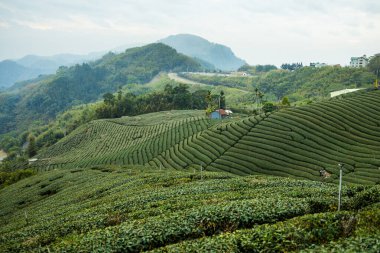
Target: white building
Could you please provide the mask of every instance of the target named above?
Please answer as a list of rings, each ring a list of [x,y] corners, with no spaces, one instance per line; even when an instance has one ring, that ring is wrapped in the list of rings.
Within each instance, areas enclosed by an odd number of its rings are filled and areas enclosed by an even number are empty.
[[[360,57],[351,57],[350,66],[351,67],[359,68],[360,67],[366,67],[369,61],[369,57],[368,59],[366,55],[364,55]]]
[[[327,66],[329,66],[325,63],[313,62],[315,63],[310,63],[310,67],[314,67],[319,68]]]

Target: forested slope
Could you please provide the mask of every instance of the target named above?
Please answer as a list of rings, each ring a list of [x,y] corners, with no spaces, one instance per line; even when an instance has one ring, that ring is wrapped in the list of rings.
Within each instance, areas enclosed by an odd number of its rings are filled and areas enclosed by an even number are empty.
[[[32,123],[39,124],[44,123],[55,118],[56,114],[65,110],[72,106],[95,101],[101,98],[104,93],[110,92],[114,92],[121,86],[131,83],[143,84],[149,81],[161,71],[174,71],[199,70],[200,65],[192,59],[188,57],[177,53],[174,49],[159,43],[136,48],[129,49],[120,54],[108,53],[99,60],[91,63],[78,64],[72,67],[60,67],[57,71],[56,75],[49,76],[42,80],[38,80],[25,85],[18,90],[14,90],[0,94],[0,134],[8,132],[12,130],[26,130]]]

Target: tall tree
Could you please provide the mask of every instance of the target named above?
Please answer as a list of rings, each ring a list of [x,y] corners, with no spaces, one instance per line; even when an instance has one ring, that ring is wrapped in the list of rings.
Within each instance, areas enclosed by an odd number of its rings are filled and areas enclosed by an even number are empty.
[[[226,109],[225,97],[224,92],[225,91],[221,90],[219,100],[219,108],[222,109]]]
[[[37,154],[37,150],[36,146],[35,137],[33,135],[29,135],[28,142],[29,140],[29,143],[27,149],[27,153],[29,157],[32,157],[36,155]]]
[[[380,52],[378,55],[377,53],[374,57],[373,56],[369,62],[368,66],[367,66],[369,70],[373,72],[376,76],[376,84],[378,87],[378,83],[380,75]]]
[[[282,98],[281,105],[284,106],[290,106],[290,103],[288,97],[287,98],[286,96]]]
[[[103,95],[104,103],[110,105],[114,105],[115,101],[115,96],[111,93],[106,93]]]

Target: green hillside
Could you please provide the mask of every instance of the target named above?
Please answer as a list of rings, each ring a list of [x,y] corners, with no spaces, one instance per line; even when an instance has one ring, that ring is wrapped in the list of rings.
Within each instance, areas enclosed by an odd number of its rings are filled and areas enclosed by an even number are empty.
[[[329,93],[333,91],[349,88],[365,88],[372,87],[377,76],[366,68],[356,68],[333,66],[327,66],[322,68],[304,67],[294,71],[282,70],[274,70],[267,72],[259,72],[252,76],[228,76],[230,77],[211,75],[187,74],[183,76],[194,81],[215,85],[221,85],[246,89],[252,91],[258,89],[265,94],[268,100],[277,101],[283,97],[288,96],[291,102],[303,100],[318,97],[330,97]]]
[[[108,53],[99,60],[90,63],[78,64],[72,67],[60,67],[55,75],[48,76],[42,80],[37,80],[24,85],[17,90],[0,93],[0,135],[13,130],[26,130],[33,124],[40,125],[54,119],[57,113],[64,111],[72,106],[96,101],[101,98],[104,93],[117,91],[119,87],[132,83],[142,84],[148,82],[161,71],[172,71],[199,70],[200,65],[192,59],[184,55],[177,53],[175,49],[160,43],[156,43],[141,47],[129,49],[120,54]]]
[[[354,252],[378,252],[380,248],[379,239],[380,213],[379,204],[380,186],[354,187],[343,186],[342,211],[337,213],[336,185],[310,181],[302,181],[293,179],[257,176],[239,177],[225,173],[173,171],[175,170],[143,167],[128,167],[120,168],[105,166],[88,169],[54,170],[30,177],[0,190],[0,252],[137,252],[153,250],[155,252],[260,252],[286,252],[304,250],[324,250],[328,252],[344,252],[347,248]]]
[[[43,149],[53,144],[79,126],[95,119],[115,117],[139,115],[158,111],[183,109],[197,109],[204,110],[207,106],[205,98],[209,90],[213,98],[214,104],[216,104],[218,95],[223,91],[229,107],[233,107],[243,101],[250,101],[255,96],[251,93],[243,90],[222,86],[214,87],[216,86],[195,84],[184,85],[176,81],[170,79],[166,73],[162,72],[151,81],[144,84],[127,84],[113,94],[113,104],[105,104],[104,99],[93,103],[79,105],[71,108],[57,115],[55,119],[46,124],[38,126],[30,126],[26,132],[13,132],[0,136],[0,147],[10,153],[23,154],[22,147],[30,134],[36,137],[37,149]],[[11,123],[12,115],[8,115]]]
[[[165,112],[142,116],[151,119],[147,122],[140,122],[134,118],[125,117],[118,119],[94,121],[82,126],[38,156],[38,161],[33,164],[39,169],[72,168],[111,164],[136,164],[179,169],[188,168],[199,168],[200,164],[208,171],[218,171],[231,172],[238,175],[265,174],[316,180],[320,180],[319,170],[324,169],[333,175],[327,181],[337,181],[338,163],[344,163],[344,181],[352,183],[380,184],[380,113],[378,109],[380,104],[380,90],[355,93],[307,106],[284,109],[276,113],[244,118],[234,118],[222,121],[207,119],[202,112]],[[165,118],[165,122],[155,120],[153,116]],[[182,119],[177,119],[177,114],[183,114]]]

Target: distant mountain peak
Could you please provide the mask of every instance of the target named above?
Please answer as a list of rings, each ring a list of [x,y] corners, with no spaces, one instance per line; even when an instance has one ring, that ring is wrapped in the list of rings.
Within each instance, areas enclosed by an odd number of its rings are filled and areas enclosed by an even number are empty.
[[[236,70],[240,67],[247,63],[240,58],[236,57],[232,50],[228,47],[220,44],[211,42],[199,36],[190,34],[178,34],[176,35],[171,35],[165,38],[158,41],[174,48],[179,52],[192,57],[199,59],[203,61],[211,64],[218,69],[225,70]]]

